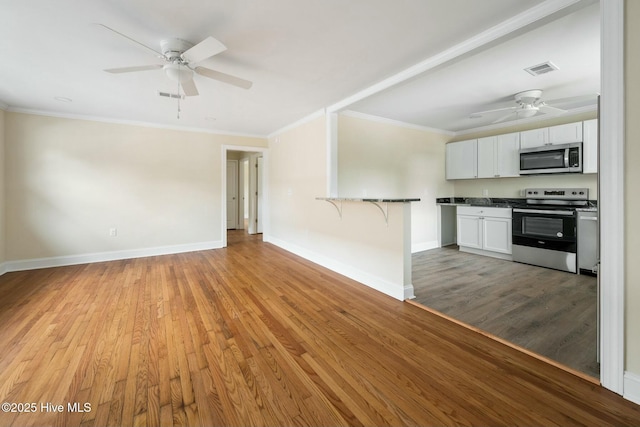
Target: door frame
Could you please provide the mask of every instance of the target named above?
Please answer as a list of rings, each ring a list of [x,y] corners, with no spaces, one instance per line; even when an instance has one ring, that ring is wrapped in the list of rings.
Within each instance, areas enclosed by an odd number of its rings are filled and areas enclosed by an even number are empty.
[[[235,166],[236,171],[235,186],[236,197],[235,202],[235,211],[236,213],[234,221],[233,227],[229,228],[228,220],[229,220],[228,212],[229,208],[229,202],[230,201],[226,200],[227,211],[227,217],[226,215],[227,222],[226,226],[227,230],[232,229],[238,229],[239,218],[240,212],[240,162],[236,159],[230,159],[226,158],[226,165],[227,169],[225,173],[225,177],[227,177],[228,168],[229,162],[232,162]],[[225,185],[225,191],[228,195],[228,187],[230,181],[226,180]]]
[[[262,219],[263,223],[263,237],[268,234],[269,228],[269,198],[268,187],[269,166],[268,147],[226,145],[222,145],[221,189],[221,220],[220,224],[221,242],[221,247],[227,247],[227,231],[226,224],[227,220],[226,203],[227,192],[226,188],[227,182],[226,175],[227,171],[226,162],[228,155],[228,151],[235,151],[260,153],[263,157],[263,215]]]

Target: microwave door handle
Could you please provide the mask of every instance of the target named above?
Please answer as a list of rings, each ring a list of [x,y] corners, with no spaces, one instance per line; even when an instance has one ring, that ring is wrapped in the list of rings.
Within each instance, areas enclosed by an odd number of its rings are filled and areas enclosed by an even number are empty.
[[[570,149],[566,148],[564,150],[564,166],[565,168],[569,168],[569,157]]]

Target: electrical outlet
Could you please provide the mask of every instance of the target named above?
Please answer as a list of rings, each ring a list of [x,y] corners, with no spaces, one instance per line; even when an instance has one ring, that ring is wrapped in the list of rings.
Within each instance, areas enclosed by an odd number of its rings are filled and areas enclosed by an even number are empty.
[[[482,191],[482,195],[485,197],[487,197],[489,194],[489,190],[487,189],[483,189]]]
[[[109,236],[112,237],[117,237],[117,228],[110,228],[109,231]]]

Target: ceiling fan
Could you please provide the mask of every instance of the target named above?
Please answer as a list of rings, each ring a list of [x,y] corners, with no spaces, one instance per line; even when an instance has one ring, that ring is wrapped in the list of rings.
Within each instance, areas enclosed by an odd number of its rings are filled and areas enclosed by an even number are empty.
[[[195,45],[184,40],[175,38],[162,41],[160,45],[161,52],[138,41],[103,24],[96,24],[137,44],[152,52],[160,59],[164,60],[165,64],[157,64],[116,68],[107,69],[103,71],[116,74],[152,70],[163,69],[168,78],[179,84],[186,96],[195,96],[199,94],[193,79],[194,73],[212,79],[238,87],[248,89],[252,86],[252,82],[238,77],[208,68],[194,65],[204,60],[225,51],[226,47],[221,42],[210,36]]]
[[[489,114],[501,112],[509,112],[491,123],[499,123],[507,120],[532,117],[540,113],[551,115],[558,115],[567,112],[565,109],[554,107],[548,104],[563,104],[595,100],[597,96],[593,95],[579,96],[545,101],[541,99],[543,91],[537,89],[520,92],[514,95],[515,106],[477,112],[470,115],[470,118],[479,118]]]

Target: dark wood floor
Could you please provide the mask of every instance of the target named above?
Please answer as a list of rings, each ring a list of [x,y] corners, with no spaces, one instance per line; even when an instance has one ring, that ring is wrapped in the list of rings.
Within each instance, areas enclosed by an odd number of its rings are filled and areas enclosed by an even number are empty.
[[[597,285],[595,277],[570,273],[512,262],[458,251],[456,245],[413,254],[413,281],[417,302],[449,316],[596,378],[600,377],[597,355]]]
[[[5,274],[0,279],[0,400],[15,403],[16,412],[0,412],[1,426],[57,425],[64,426],[200,425],[209,426],[296,425],[336,426],[521,425],[640,425],[640,407],[598,386],[403,301],[397,301],[253,237],[249,239],[241,232],[230,232],[226,249]],[[69,412],[67,404],[90,404],[90,412]],[[62,412],[45,411],[49,408],[63,405]]]

